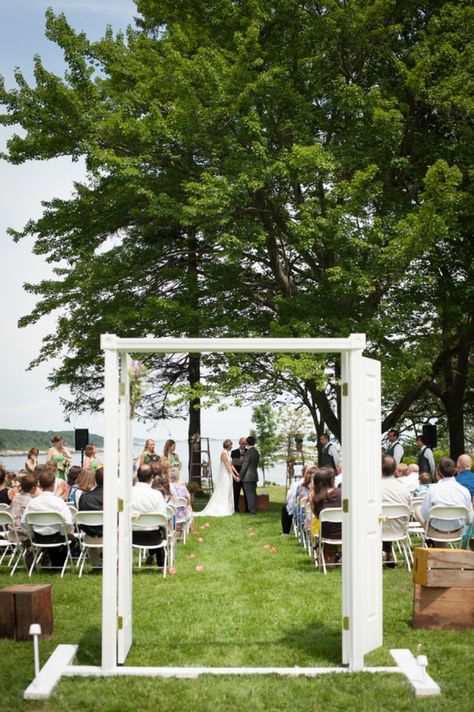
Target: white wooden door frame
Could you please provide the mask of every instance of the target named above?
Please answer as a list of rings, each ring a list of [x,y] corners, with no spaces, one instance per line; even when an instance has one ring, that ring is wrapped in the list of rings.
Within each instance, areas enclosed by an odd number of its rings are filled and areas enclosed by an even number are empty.
[[[378,386],[375,405],[375,438],[369,453],[361,451],[361,444],[368,441],[363,432],[365,421],[361,416],[364,391],[361,367],[365,338],[365,334],[351,334],[348,338],[310,339],[272,339],[267,338],[245,339],[213,339],[201,338],[163,339],[147,338],[143,339],[121,338],[111,334],[102,335],[101,345],[105,353],[105,391],[104,412],[106,425],[104,438],[105,486],[104,521],[117,521],[118,501],[121,509],[127,508],[128,496],[123,487],[117,501],[116,493],[121,483],[109,475],[117,471],[117,450],[119,450],[122,471],[129,459],[130,434],[127,429],[128,409],[122,407],[124,398],[128,400],[128,376],[119,376],[118,365],[120,360],[130,353],[225,352],[240,353],[276,352],[337,353],[342,354],[341,373],[343,398],[342,439],[344,446],[344,502],[346,510],[343,521],[343,662],[352,670],[361,670],[364,665],[364,654],[382,643],[381,595],[371,599],[379,606],[371,626],[372,632],[378,624],[378,630],[372,637],[372,647],[367,640],[367,609],[360,603],[368,600],[368,579],[358,571],[362,541],[367,534],[361,526],[361,517],[367,515],[366,503],[359,500],[365,491],[356,485],[360,481],[374,478],[371,489],[375,496],[380,492],[380,390]],[[131,612],[131,603],[127,599],[131,564],[125,557],[124,550],[118,557],[116,530],[108,525],[104,530],[104,574],[103,599],[102,670],[109,670],[124,662],[131,640],[131,614],[126,620],[122,611]],[[364,547],[364,569],[371,571],[371,590],[381,591],[380,549]],[[120,424],[116,413],[119,402],[122,415]],[[378,521],[371,521],[371,529],[379,529]],[[118,392],[119,377],[122,394]],[[120,586],[123,578],[128,585]],[[118,654],[117,639],[121,641]],[[380,509],[377,502],[377,517]]]

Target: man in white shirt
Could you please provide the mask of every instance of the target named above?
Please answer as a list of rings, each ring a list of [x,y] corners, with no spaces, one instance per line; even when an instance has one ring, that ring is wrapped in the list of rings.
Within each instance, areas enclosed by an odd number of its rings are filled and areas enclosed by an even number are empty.
[[[399,440],[399,430],[391,429],[387,434],[387,438],[390,444],[387,449],[387,454],[392,456],[395,460],[396,464],[398,465],[402,462],[404,454],[404,449],[402,445]]]
[[[138,469],[137,476],[137,482],[132,489],[132,514],[151,513],[159,513],[166,516],[166,504],[162,494],[157,490],[151,488],[151,484],[153,473],[150,465],[143,465]],[[134,544],[145,547],[158,544],[163,540],[165,532],[161,529],[149,531],[134,531],[132,535]],[[164,549],[161,548],[152,550],[155,554],[158,567],[163,567],[164,563]]]
[[[320,442],[322,447],[321,454],[319,458],[319,467],[327,466],[331,467],[336,471],[338,465],[341,460],[341,457],[337,449],[334,444],[330,442],[330,438],[328,433],[324,433],[324,434],[320,436]]]
[[[45,469],[39,476],[39,485],[42,490],[41,494],[33,498],[24,511],[21,520],[22,526],[28,513],[40,512],[59,513],[72,531],[73,523],[71,511],[64,500],[54,494],[56,483],[56,474],[52,469]],[[64,543],[64,537],[60,532],[60,525],[41,526],[33,525],[34,541],[41,543]],[[60,546],[48,549],[49,558],[53,567],[61,567],[64,563],[67,553],[66,545]]]
[[[468,519],[460,518],[455,520],[431,519],[428,537],[431,530],[436,539],[445,534],[449,536],[461,529],[467,524],[473,522],[474,514],[469,491],[455,480],[456,466],[453,460],[446,457],[441,459],[436,475],[438,482],[430,486],[423,500],[420,511],[423,525],[427,520],[430,508],[436,505],[448,505],[465,506],[468,511]]]
[[[382,458],[382,479],[381,498],[382,504],[404,504],[411,507],[411,495],[396,476],[396,462],[392,455],[384,455]],[[383,532],[387,537],[394,536],[394,537],[404,533],[404,525],[402,521],[397,519],[393,519],[383,523]],[[386,561],[389,568],[395,568],[395,558],[391,541],[383,541],[382,546],[383,550],[386,554]]]

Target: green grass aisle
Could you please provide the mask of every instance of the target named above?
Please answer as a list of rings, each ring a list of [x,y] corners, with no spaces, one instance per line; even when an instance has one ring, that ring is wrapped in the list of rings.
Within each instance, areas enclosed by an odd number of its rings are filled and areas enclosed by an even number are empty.
[[[126,665],[213,666],[336,666],[340,665],[341,570],[330,571],[326,577],[316,570],[293,536],[280,537],[279,513],[283,496],[282,488],[270,488],[271,511],[254,516],[236,515],[230,518],[196,520],[196,532],[185,546],[179,544],[175,575],[164,579],[153,570],[135,571],[133,583],[134,640]],[[442,697],[416,701],[401,675],[330,675],[317,678],[243,677],[204,677],[194,680],[133,678],[89,679],[63,679],[48,702],[23,703],[21,694],[33,676],[32,644],[0,640],[0,710],[127,710],[258,710],[364,710],[376,712],[381,709],[437,712],[455,707],[467,711],[472,704],[473,632],[415,631],[410,627],[412,580],[405,568],[384,571],[385,646],[367,657],[368,665],[392,665],[389,647],[407,647],[414,651],[420,642],[430,659],[430,672],[443,688]],[[101,576],[89,575],[79,579],[66,575],[63,580],[52,574],[38,574],[32,580],[53,583],[55,638],[40,644],[42,663],[58,643],[79,643],[79,664],[100,664]],[[0,586],[10,585],[11,579],[4,573],[0,573]],[[17,583],[27,581],[25,574],[14,576]]]

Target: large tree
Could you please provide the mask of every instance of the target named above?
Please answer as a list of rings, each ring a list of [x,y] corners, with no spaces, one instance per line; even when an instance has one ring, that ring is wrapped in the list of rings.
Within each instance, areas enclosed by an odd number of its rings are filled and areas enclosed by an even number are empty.
[[[446,295],[432,261],[443,245],[443,266],[460,286],[467,276],[458,277],[452,247],[455,239],[467,261],[472,254],[471,179],[472,124],[468,121],[473,12],[469,2],[309,2],[285,0],[162,2],[139,0],[137,29],[92,43],[69,27],[64,17],[48,13],[47,34],[63,48],[69,69],[63,80],[50,74],[36,61],[36,87],[29,87],[19,72],[17,90],[1,92],[7,110],[4,123],[20,123],[27,135],[10,140],[7,159],[16,162],[65,154],[85,158],[89,178],[70,201],[51,201],[41,220],[28,224],[23,234],[37,234],[36,249],[58,265],[58,278],[32,288],[42,297],[32,317],[59,309],[58,331],[46,341],[41,359],[66,348],[68,352],[52,381],[72,383],[78,406],[93,405],[100,381],[98,334],[107,330],[122,334],[253,334],[283,336],[341,336],[357,330],[368,333],[370,352],[384,358],[388,377],[386,425],[401,417],[439,372],[448,342],[453,359],[472,343],[472,323],[462,310],[449,310],[449,331],[444,330]],[[338,435],[336,360],[330,389],[297,361],[271,372],[271,386],[280,390],[293,384],[305,404],[313,407],[316,428],[327,424]],[[422,275],[428,277],[431,291],[422,308],[416,299]]]

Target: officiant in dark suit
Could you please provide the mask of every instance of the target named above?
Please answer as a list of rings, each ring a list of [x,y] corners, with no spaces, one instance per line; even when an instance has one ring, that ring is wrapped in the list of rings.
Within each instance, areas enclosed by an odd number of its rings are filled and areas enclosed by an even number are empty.
[[[258,467],[260,456],[259,452],[255,446],[255,440],[251,435],[246,438],[247,444],[247,449],[244,455],[242,466],[240,473],[240,478],[243,484],[244,492],[246,496],[248,507],[249,514],[257,514],[257,495]]]
[[[231,458],[232,464],[240,476],[240,474],[246,449],[246,437],[239,437],[239,447],[231,451]],[[239,501],[241,489],[244,493],[245,503],[245,511],[248,512],[248,506],[247,501],[241,480],[233,480],[234,510],[237,514],[239,511]]]

